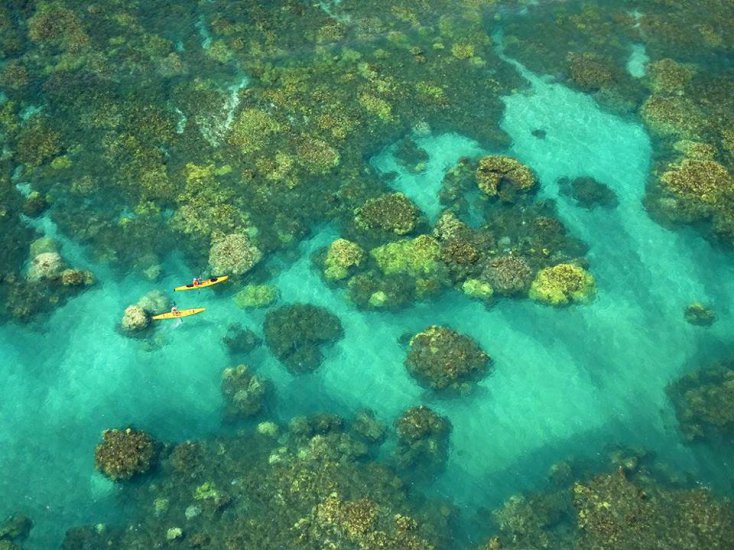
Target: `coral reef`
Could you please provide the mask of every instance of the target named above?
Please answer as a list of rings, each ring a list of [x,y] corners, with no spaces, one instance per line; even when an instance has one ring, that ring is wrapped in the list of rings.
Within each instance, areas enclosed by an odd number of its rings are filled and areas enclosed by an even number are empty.
[[[387,427],[376,418],[374,411],[367,409],[361,409],[355,413],[352,423],[352,429],[355,434],[371,444],[381,444],[387,436]]]
[[[34,257],[31,262],[28,272],[28,279],[32,281],[55,279],[59,277],[65,266],[61,255],[57,252],[43,252]]]
[[[158,446],[151,436],[144,432],[135,430],[131,428],[121,430],[113,429],[103,431],[102,440],[95,449],[95,463],[98,470],[114,481],[127,480],[137,475],[146,473],[154,466],[157,459]]]
[[[222,374],[221,387],[225,402],[225,419],[232,421],[238,419],[248,418],[256,415],[262,411],[269,396],[273,392],[272,384],[258,375],[252,373],[250,368],[244,364],[225,369]]]
[[[238,233],[234,233],[225,236],[213,242],[210,250],[209,259],[209,265],[213,272],[225,274],[237,275],[241,275],[247,272],[259,262],[262,257],[260,250],[254,245],[246,234]]]
[[[574,302],[584,302],[593,296],[595,289],[595,282],[593,277],[580,266],[568,263],[564,263],[540,270],[531,284],[529,294],[530,298],[554,306],[564,305]]]
[[[709,367],[696,370],[680,378],[668,387],[668,394],[673,402],[681,431],[685,439],[689,441],[701,440],[711,442],[718,442],[728,445],[734,440],[734,361],[725,361]]]
[[[152,290],[141,297],[136,304],[138,307],[142,308],[145,313],[150,315],[162,312],[170,309],[173,304],[169,296],[159,290]]]
[[[462,292],[471,298],[475,298],[486,301],[490,300],[494,296],[494,291],[491,285],[488,283],[479,279],[466,279],[463,283],[461,287]]]
[[[353,268],[359,267],[363,260],[365,255],[364,250],[357,244],[351,241],[339,238],[332,242],[328,247],[324,261],[324,275],[327,280],[335,281],[344,279],[348,277]]]
[[[128,503],[140,512],[130,525],[113,524],[69,529],[64,542],[64,549],[151,547],[173,544],[195,547],[230,548],[399,548],[413,549],[449,548],[455,534],[449,521],[454,510],[446,503],[408,498],[409,486],[390,469],[369,457],[366,443],[355,440],[347,430],[347,423],[337,415],[322,414],[311,417],[295,417],[279,437],[273,437],[275,426],[242,430],[237,436],[181,443],[163,454],[155,476],[122,488]],[[421,433],[406,426],[406,437],[417,448],[422,446],[433,457],[442,456],[429,448],[429,442],[444,446],[449,427],[439,419],[425,423]]]
[[[729,200],[734,193],[734,178],[724,166],[713,160],[704,160],[684,159],[680,164],[671,166],[669,170],[662,174],[660,180],[670,191],[687,199],[701,202],[708,205],[717,206],[720,202]]]
[[[564,475],[543,492],[512,496],[492,514],[497,532],[481,549],[486,550],[495,549],[518,550],[530,548],[664,548],[670,547],[691,549],[706,547],[718,548],[734,531],[734,507],[730,501],[718,498],[708,489],[681,482],[681,476],[666,465],[657,462],[651,454],[640,450],[616,449],[607,452],[607,463],[602,472],[587,472],[580,476],[576,469],[584,464],[560,463],[552,468],[553,472],[563,471]]]
[[[368,200],[355,212],[355,223],[357,227],[366,230],[376,229],[397,235],[406,235],[415,229],[419,214],[418,208],[402,193],[392,193]]]
[[[477,186],[486,194],[491,197],[499,197],[503,200],[513,202],[518,194],[526,193],[534,188],[536,181],[535,177],[531,170],[515,159],[505,156],[485,156],[479,160],[475,175]]]
[[[588,481],[576,483],[573,487],[573,504],[578,516],[578,527],[581,532],[580,546],[587,548],[659,548],[674,547],[684,549],[721,548],[731,533],[733,516],[730,504],[717,502],[707,489],[677,490],[667,490],[657,486],[639,485],[629,480],[623,475],[613,473],[600,475]]]
[[[233,299],[236,305],[241,308],[245,309],[264,308],[269,306],[276,302],[278,298],[278,291],[275,286],[266,284],[250,284],[243,287],[240,291],[236,293]]]
[[[265,340],[272,353],[294,374],[310,372],[318,368],[323,360],[322,347],[326,344],[340,339],[344,335],[340,319],[324,308],[308,304],[294,304],[281,307],[268,313],[265,318],[264,327]]]
[[[446,327],[433,325],[412,337],[405,363],[410,374],[427,386],[438,391],[449,390],[462,393],[468,392],[473,384],[488,373],[490,358],[473,339]]]
[[[234,323],[227,326],[227,331],[222,340],[229,352],[234,354],[249,353],[261,344],[261,339],[251,330],[244,327],[239,323]]]
[[[405,239],[385,244],[370,251],[371,256],[375,259],[380,270],[386,275],[397,274],[405,274],[414,276],[427,275],[434,275],[439,269],[440,247],[438,242],[432,237],[428,235],[421,235],[413,239]]]
[[[442,471],[448,459],[448,443],[451,430],[451,425],[448,419],[441,416],[426,406],[417,406],[406,410],[396,421],[395,425],[398,441],[395,451],[395,458],[398,467],[403,470],[410,470],[419,475],[434,475]]]
[[[529,265],[521,256],[511,255],[507,255],[494,258],[488,264],[481,275],[481,279],[487,281],[498,294],[506,296],[512,296],[526,293],[532,281],[533,273]]]
[[[129,332],[136,332],[145,329],[150,323],[150,317],[143,307],[139,305],[130,305],[125,310],[121,323],[122,329]]]

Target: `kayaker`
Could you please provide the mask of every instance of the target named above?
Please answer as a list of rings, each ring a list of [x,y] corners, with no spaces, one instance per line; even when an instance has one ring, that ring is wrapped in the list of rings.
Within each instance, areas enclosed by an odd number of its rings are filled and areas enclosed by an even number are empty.
[[[193,286],[199,286],[201,283],[201,278],[199,277],[195,277],[193,280]]]
[[[171,309],[171,313],[174,315],[178,315],[179,313],[179,311],[176,305],[173,305]]]

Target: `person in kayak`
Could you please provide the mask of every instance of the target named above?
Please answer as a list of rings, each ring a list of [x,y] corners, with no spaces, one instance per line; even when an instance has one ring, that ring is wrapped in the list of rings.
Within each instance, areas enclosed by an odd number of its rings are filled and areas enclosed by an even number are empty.
[[[180,314],[179,313],[179,311],[176,305],[174,304],[171,309],[171,314],[176,315]]]
[[[195,277],[192,283],[194,287],[200,286],[201,284],[201,278],[199,277]]]

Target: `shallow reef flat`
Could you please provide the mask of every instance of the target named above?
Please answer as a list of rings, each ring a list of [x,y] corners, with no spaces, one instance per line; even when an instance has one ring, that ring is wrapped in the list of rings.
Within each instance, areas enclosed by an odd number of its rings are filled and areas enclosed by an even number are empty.
[[[727,463],[734,422],[732,382],[734,199],[734,5],[725,2],[498,0],[301,0],[175,2],[41,0],[0,5],[0,378],[5,394],[0,403],[0,548],[483,548],[725,548],[733,536],[732,475]],[[223,283],[174,293],[193,279],[226,276]],[[196,317],[160,319],[174,308],[197,311]]]

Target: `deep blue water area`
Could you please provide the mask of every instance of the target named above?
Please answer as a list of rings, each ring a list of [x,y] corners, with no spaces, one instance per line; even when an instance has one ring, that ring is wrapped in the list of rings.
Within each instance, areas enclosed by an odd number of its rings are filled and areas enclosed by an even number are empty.
[[[424,126],[410,136],[429,156],[419,171],[410,171],[394,156],[398,144],[386,143],[366,162],[396,190],[408,196],[433,224],[442,211],[439,195],[444,175],[462,158],[501,153],[517,158],[538,174],[540,200],[552,200],[567,230],[590,247],[586,256],[598,288],[591,302],[559,309],[527,300],[501,300],[489,307],[454,290],[395,312],[359,310],[351,304],[344,289],[326,284],[311,256],[339,236],[338,226],[328,223],[311,228],[308,237],[287,252],[264,259],[280,304],[307,303],[323,306],[340,318],[345,337],[327,349],[323,365],[313,374],[294,376],[262,345],[245,361],[274,383],[278,400],[271,417],[282,422],[297,415],[328,411],[347,416],[366,406],[389,426],[409,406],[426,404],[452,421],[447,471],[421,490],[453,500],[470,520],[478,507],[493,508],[518,492],[543,489],[552,465],[571,458],[606,465],[604,451],[617,446],[648,449],[664,462],[723,494],[731,493],[731,456],[723,451],[684,443],[665,387],[690,369],[728,356],[734,331],[734,256],[690,228],[666,228],[652,220],[643,202],[656,144],[639,120],[605,110],[590,96],[536,72],[502,52],[502,35],[494,34],[495,48],[524,84],[501,99],[504,110],[499,126],[512,141],[507,149],[493,150],[458,132],[437,133]],[[53,206],[42,218],[27,222],[59,242],[61,255],[72,265],[93,271],[98,282],[53,311],[26,324],[0,324],[0,449],[0,517],[22,509],[36,523],[25,548],[55,548],[71,525],[117,521],[131,513],[120,487],[95,471],[93,451],[104,428],[133,425],[169,442],[203,438],[222,432],[221,370],[233,362],[222,341],[229,323],[238,322],[262,336],[266,309],[242,310],[233,301],[234,292],[226,288],[176,296],[178,307],[207,307],[206,314],[156,328],[153,338],[131,339],[118,328],[123,309],[154,288],[168,293],[196,270],[179,250],[171,250],[155,282],[135,273],[119,273],[55,226]],[[475,339],[493,358],[492,372],[471,395],[455,399],[440,398],[418,385],[405,369],[405,334],[414,334],[432,324],[444,324]],[[559,180],[589,176],[613,189],[619,202],[615,209],[585,209],[560,191]],[[705,329],[685,322],[684,307],[696,301],[714,305],[718,321]],[[642,78],[647,57],[643,44],[630,44],[629,74]],[[234,99],[250,80],[227,83]],[[204,22],[196,29],[204,42],[209,40]],[[228,127],[227,113],[220,114],[220,123]],[[228,114],[238,109],[233,98]]]

